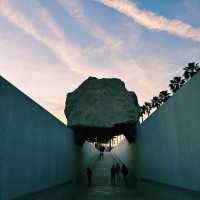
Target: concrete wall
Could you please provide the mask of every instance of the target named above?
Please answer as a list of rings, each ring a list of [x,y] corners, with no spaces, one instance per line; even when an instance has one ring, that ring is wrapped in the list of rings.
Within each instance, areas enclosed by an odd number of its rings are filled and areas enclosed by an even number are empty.
[[[76,151],[76,172],[77,170],[76,183],[79,184],[83,184],[87,182],[86,170],[88,166],[89,167],[92,168],[96,160],[99,155],[99,151],[93,146],[86,142],[85,142],[82,148],[80,147],[79,146],[79,150]]]
[[[199,73],[162,106],[138,127],[138,137],[135,144],[129,145],[124,140],[114,151],[129,167],[134,169],[144,178],[176,186],[193,190],[200,191],[200,158],[199,154],[200,150],[200,73]]]
[[[84,168],[92,158],[96,151],[90,144],[86,143],[84,144],[83,148],[74,145],[73,132],[44,109],[13,86],[1,77],[0,78],[0,193],[0,199],[10,199],[19,196],[37,191],[60,184],[74,182],[76,177],[76,172]],[[76,157],[81,154],[83,155],[77,163]]]

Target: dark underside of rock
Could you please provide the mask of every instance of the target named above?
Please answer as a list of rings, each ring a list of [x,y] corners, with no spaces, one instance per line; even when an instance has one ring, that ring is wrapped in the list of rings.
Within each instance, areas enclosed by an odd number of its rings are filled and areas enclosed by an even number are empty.
[[[137,98],[134,92],[127,91],[123,82],[119,79],[99,79],[92,77],[90,77],[79,86],[74,92],[68,93],[66,101],[65,112],[68,122],[68,126],[72,128],[74,131],[77,144],[83,144],[85,140],[93,142],[106,142],[116,135],[124,134],[128,140],[130,142],[134,141],[136,136],[136,126],[139,120],[139,107],[138,103]]]
[[[136,138],[136,124],[120,124],[122,125],[117,125],[114,127],[110,128],[94,127],[76,126],[70,127],[74,130],[75,136],[75,140],[78,145],[82,145],[86,140],[90,142],[95,142],[106,143],[115,136],[123,134],[127,139],[130,142],[134,142]]]

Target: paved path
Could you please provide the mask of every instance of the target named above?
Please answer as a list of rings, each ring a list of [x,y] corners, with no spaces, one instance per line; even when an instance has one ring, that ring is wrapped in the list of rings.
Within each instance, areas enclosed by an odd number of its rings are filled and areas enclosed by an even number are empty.
[[[122,179],[118,183],[115,187],[110,184],[110,169],[113,163],[117,163],[112,156],[111,153],[104,153],[104,159],[102,160],[97,159],[92,169],[93,173],[93,182],[91,187],[87,187],[87,180],[85,176],[83,182],[79,186],[79,187],[71,185],[63,185],[50,189],[20,198],[16,200],[109,200],[157,200],[200,200],[200,193],[190,191],[181,189],[175,187],[157,183],[153,182],[149,182],[143,181],[138,184],[134,181],[134,177],[129,176],[128,179],[129,184],[128,187],[125,186]]]
[[[94,165],[92,170],[93,172],[93,179],[92,186],[88,187],[86,182],[85,181],[80,189],[79,187],[79,195],[74,199],[77,200],[109,200],[107,199],[112,200],[112,199],[119,200],[134,200],[132,199],[138,200],[142,200],[142,199],[134,186],[133,182],[129,183],[128,188],[127,185],[126,187],[121,177],[120,179],[115,186],[111,185],[110,180],[110,169],[113,163],[117,164],[116,163],[116,160],[113,158],[111,153],[104,153],[104,157],[103,160],[101,160],[97,159]]]
[[[122,179],[119,182],[115,187],[110,184],[110,169],[113,163],[116,163],[116,160],[113,158],[111,153],[105,153],[103,161],[98,159],[94,165],[93,170],[94,177],[93,178],[93,183],[91,187],[87,187],[87,183],[86,182],[81,185],[76,196],[73,200],[127,200],[200,200],[200,193],[182,189],[167,185],[158,183],[145,181],[137,183],[134,177],[129,176],[128,179],[129,184],[128,187],[125,186]]]

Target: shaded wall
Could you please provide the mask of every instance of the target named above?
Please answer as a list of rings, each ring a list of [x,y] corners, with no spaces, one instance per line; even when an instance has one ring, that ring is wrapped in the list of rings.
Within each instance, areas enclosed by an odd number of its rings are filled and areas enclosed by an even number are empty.
[[[200,159],[199,155],[200,149],[200,73],[199,73],[176,93],[173,97],[149,117],[138,129],[138,137],[136,143],[131,145],[124,141],[117,147],[114,151],[129,167],[136,170],[140,175],[143,178],[181,187],[193,190],[197,190],[200,191],[200,186],[199,182],[200,178]]]
[[[88,142],[84,144],[83,148],[77,147],[74,143],[73,132],[44,109],[13,86],[0,76],[0,193],[0,199],[8,199],[37,191],[60,184],[66,183],[71,184],[75,182],[76,174],[80,169],[85,168],[94,155],[96,151]],[[80,154],[85,155],[77,162],[76,157]]]
[[[77,148],[80,149],[76,151],[76,157],[75,155],[76,161],[76,180],[75,180],[77,184],[82,184],[86,183],[87,185],[87,175],[86,171],[87,167],[93,168],[93,166],[95,162],[99,155],[99,151],[93,146],[90,143],[86,142],[85,142],[82,148],[80,147]]]

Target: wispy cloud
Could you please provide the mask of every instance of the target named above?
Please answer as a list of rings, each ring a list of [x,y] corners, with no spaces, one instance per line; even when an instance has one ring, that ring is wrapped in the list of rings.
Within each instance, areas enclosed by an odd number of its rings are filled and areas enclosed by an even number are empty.
[[[60,32],[57,28],[54,21],[53,20],[46,10],[42,7],[40,5],[37,1],[32,1],[28,2],[31,3],[33,7],[33,10],[37,10],[40,21],[35,21],[30,19],[30,15],[29,17],[25,16],[25,14],[13,4],[9,1],[5,0],[0,1],[0,14],[17,27],[21,29],[33,37],[47,46],[51,48],[53,47],[52,35],[54,35],[54,40],[58,39],[62,37]],[[48,33],[49,34],[51,35],[49,37]],[[49,30],[48,32],[47,34],[47,30]]]
[[[130,89],[145,88],[145,95],[143,95],[141,91],[142,99],[151,94],[153,87],[152,80],[145,71],[150,71],[143,68],[147,64],[141,63],[123,55],[116,49],[111,47],[110,42],[107,41],[105,36],[100,34],[102,40],[105,41],[105,45],[99,46],[88,46],[83,49],[78,47],[73,41],[69,41],[66,34],[64,35],[54,20],[45,8],[44,8],[36,1],[31,0],[27,3],[31,3],[33,11],[37,11],[37,15],[40,20],[33,20],[31,13],[27,16],[12,4],[8,1],[3,0],[0,4],[0,10],[2,15],[13,24],[49,48],[63,63],[73,71],[77,72],[85,77],[87,76],[108,77],[114,77],[121,78],[126,81]],[[85,26],[89,25],[91,23],[82,10],[77,4],[71,4],[75,7],[72,11],[79,21]],[[61,81],[59,85],[61,88],[61,82],[63,84],[62,88],[65,93],[65,84]],[[18,66],[27,66],[26,61],[24,65],[22,60]],[[114,41],[113,37],[109,35],[109,41]],[[106,31],[100,28],[101,32],[106,33]],[[49,76],[50,77],[54,76],[52,72]],[[41,69],[38,73],[45,74],[45,72],[41,73]],[[73,80],[75,75],[71,76]],[[95,36],[99,35],[95,32]],[[77,13],[75,8],[77,8],[78,8]],[[42,76],[39,81],[39,83],[42,79]],[[50,82],[47,79],[46,83]],[[46,94],[50,97],[52,95]],[[115,42],[111,44],[115,45]],[[44,64],[40,65],[44,67]],[[55,91],[59,89],[56,88]]]
[[[40,42],[51,50],[57,58],[61,60],[66,66],[72,68],[70,69],[79,73],[84,73],[79,69],[79,65],[81,67],[80,63],[78,62],[82,53],[82,49],[77,45],[67,40],[66,36],[64,36],[62,32],[57,25],[54,20],[45,8],[40,5],[36,0],[30,0],[23,3],[31,4],[32,8],[32,13],[27,13],[30,15],[26,16],[22,10],[21,10],[9,1],[5,0],[0,0],[0,15],[4,17],[11,23],[31,36]],[[35,20],[32,14],[33,12],[37,13],[37,17]],[[78,68],[74,68],[75,65]]]
[[[173,63],[169,60],[171,58],[164,45],[160,45],[158,40],[151,41],[148,47],[149,40],[148,36],[142,34],[143,28],[131,22],[125,18],[114,27],[116,31],[115,35],[106,29],[108,24],[99,24],[95,16],[91,19],[81,0],[59,0],[67,11],[79,23],[74,23],[75,26],[64,33],[64,28],[59,26],[55,20],[63,20],[60,24],[65,25],[67,20],[74,22],[70,17],[65,21],[60,18],[59,14],[52,15],[50,11],[36,0],[11,0],[0,0],[0,20],[5,26],[1,28],[0,37],[0,70],[3,75],[10,80],[17,86],[51,112],[64,121],[65,118],[63,114],[64,104],[67,92],[74,90],[81,82],[89,76],[119,78],[125,81],[127,88],[136,92],[141,103],[158,94],[159,90],[163,89],[168,81],[168,76],[176,71],[177,62],[181,63],[184,58],[186,62],[191,59],[191,54],[196,55],[200,55],[198,46],[196,54],[187,48],[181,48],[179,59],[172,59]],[[110,1],[106,0],[97,0],[129,16],[140,24],[151,29],[164,30],[158,26],[170,25],[171,21],[168,20],[163,24],[162,20],[158,23],[159,16],[152,14],[146,11],[142,11],[134,4],[126,0],[121,1],[117,0]],[[80,39],[73,40],[70,36],[80,24],[82,29],[87,30],[79,33]],[[89,38],[87,45],[80,45],[85,36],[88,38],[86,31],[93,36]],[[155,43],[162,49],[159,53],[155,52],[153,45]],[[106,16],[110,18],[110,12],[106,12]],[[126,13],[136,13],[133,18],[132,15]],[[196,43],[190,43],[194,46],[200,45]],[[176,54],[180,50],[176,46]],[[152,46],[151,51],[149,51],[149,46]],[[25,37],[28,35],[32,37]]]
[[[114,39],[105,29],[89,18],[86,14],[82,3],[78,0],[68,1],[70,0],[59,0],[60,3],[69,14],[70,15],[78,21],[84,29],[88,31],[88,33],[92,35],[94,37],[102,41],[111,48],[116,49],[120,48],[122,44],[122,41]]]
[[[6,51],[10,58],[6,63],[2,63],[2,60],[5,60],[5,58],[1,59],[1,58],[5,56],[0,55],[0,73],[1,75],[10,81],[17,87],[53,114],[58,117],[61,121],[66,122],[66,119],[64,115],[64,110],[66,94],[70,91],[76,88],[80,84],[78,83],[82,81],[87,77],[83,77],[75,73],[74,73],[64,66],[59,64],[59,65],[47,63],[45,60],[43,61],[35,59],[31,59],[31,55],[27,56],[24,52],[24,57],[20,57],[18,51],[15,52],[11,50],[14,46],[7,43],[8,48]],[[2,43],[0,43],[0,48],[2,48]],[[28,53],[31,54],[31,52]]]
[[[129,0],[94,0],[101,3],[118,11],[124,14],[132,19],[137,23],[149,29],[161,31],[165,31],[171,34],[184,38],[188,38],[194,40],[192,41],[200,42],[200,28],[195,28],[190,25],[183,22],[179,20],[172,20],[165,18],[167,17],[157,15],[157,14],[150,11],[143,10],[139,8],[136,4],[137,3],[132,2]]]

